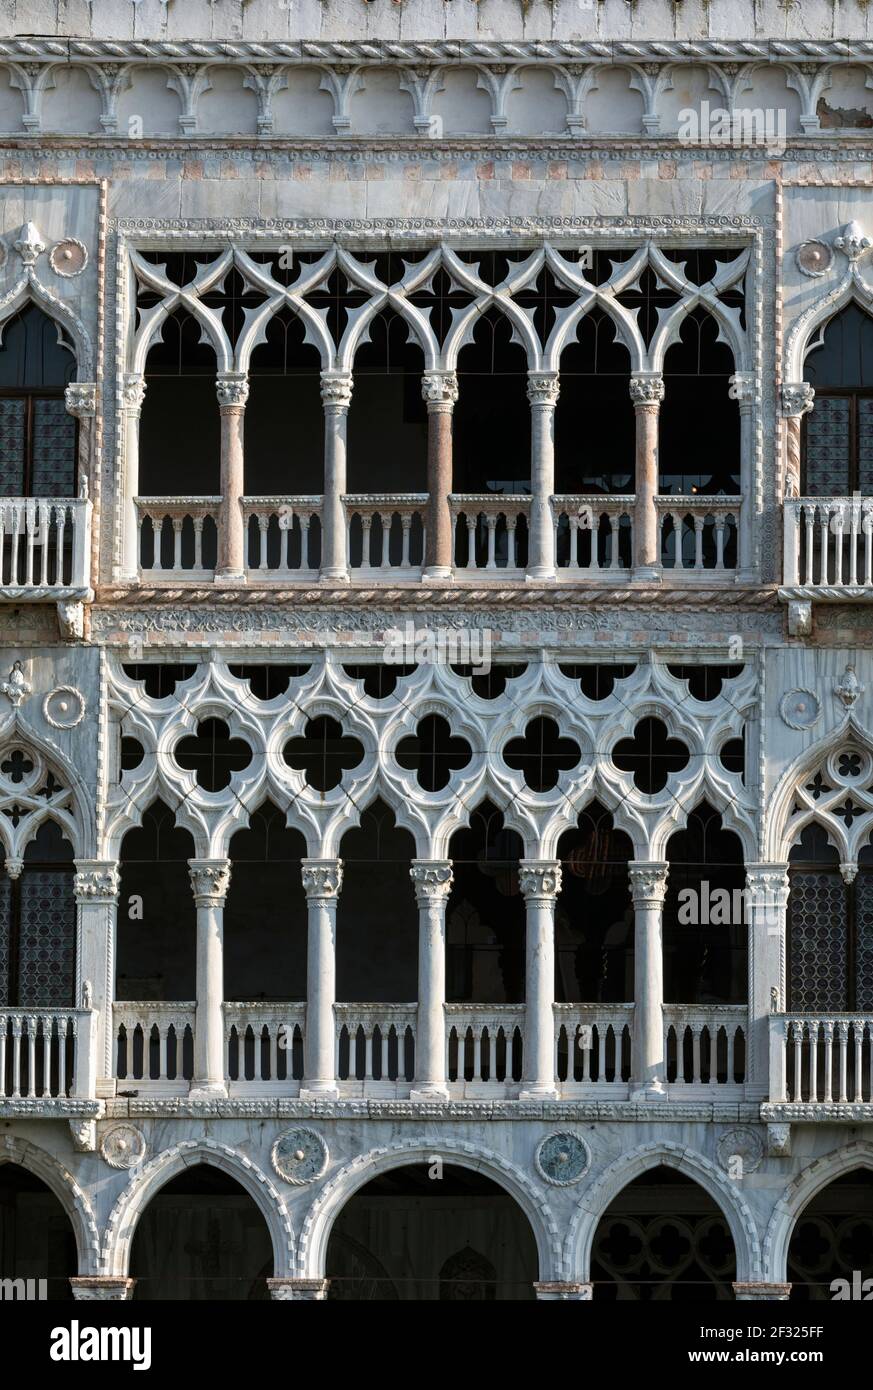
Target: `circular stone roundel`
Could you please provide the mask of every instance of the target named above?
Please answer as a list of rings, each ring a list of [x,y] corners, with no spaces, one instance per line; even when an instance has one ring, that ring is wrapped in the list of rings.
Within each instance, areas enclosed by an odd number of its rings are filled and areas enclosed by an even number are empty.
[[[85,711],[85,700],[81,693],[72,686],[59,686],[45,697],[43,704],[43,714],[49,724],[58,729],[69,729],[75,727],[83,718]]]
[[[69,236],[58,242],[49,253],[49,262],[53,271],[64,278],[70,278],[81,274],[88,265],[88,252],[86,247],[79,239]]]
[[[101,1142],[100,1149],[103,1158],[111,1166],[118,1169],[131,1169],[144,1160],[146,1152],[146,1143],[143,1135],[135,1126],[124,1124],[115,1126],[104,1134]]]
[[[535,1166],[540,1175],[548,1182],[555,1185],[568,1185],[580,1180],[588,1170],[591,1160],[590,1150],[585,1142],[574,1134],[567,1132],[557,1132],[543,1139],[535,1152]]]
[[[804,689],[793,689],[784,694],[779,705],[782,719],[789,727],[800,730],[812,728],[817,722],[821,713],[821,705],[817,696],[811,691]]]
[[[755,1130],[745,1127],[738,1127],[727,1131],[720,1138],[717,1145],[717,1157],[722,1168],[733,1178],[740,1178],[755,1171],[761,1164],[764,1154],[763,1140]]]
[[[796,264],[803,274],[813,278],[821,277],[829,270],[833,262],[834,256],[832,248],[820,240],[814,239],[802,243],[796,250]]]
[[[325,1171],[328,1160],[328,1150],[325,1141],[316,1131],[303,1127],[298,1127],[285,1132],[278,1137],[272,1147],[271,1158],[274,1169],[286,1181],[295,1185],[301,1185],[317,1180]]]

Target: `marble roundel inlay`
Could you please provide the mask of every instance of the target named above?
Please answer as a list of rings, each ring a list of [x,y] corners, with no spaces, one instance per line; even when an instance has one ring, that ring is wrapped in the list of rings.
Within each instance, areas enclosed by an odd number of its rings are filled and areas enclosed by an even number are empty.
[[[567,1185],[580,1180],[588,1170],[591,1160],[590,1150],[585,1142],[574,1134],[567,1132],[556,1132],[542,1140],[536,1152],[535,1159],[536,1169],[545,1180],[555,1185]]]
[[[328,1150],[324,1139],[314,1130],[304,1127],[298,1127],[281,1133],[273,1145],[270,1157],[275,1171],[289,1183],[300,1185],[317,1180],[324,1172],[328,1161]]]
[[[111,1166],[118,1169],[131,1169],[144,1160],[146,1152],[146,1142],[142,1133],[133,1125],[121,1124],[115,1126],[105,1133],[100,1143],[100,1151],[105,1161]]]

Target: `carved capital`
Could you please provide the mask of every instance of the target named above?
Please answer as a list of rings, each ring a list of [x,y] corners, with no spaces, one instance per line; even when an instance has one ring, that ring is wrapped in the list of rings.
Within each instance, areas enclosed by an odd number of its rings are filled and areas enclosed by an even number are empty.
[[[235,408],[240,409],[245,406],[249,393],[249,383],[247,374],[238,372],[219,373],[216,378],[216,391],[220,409],[227,409]]]
[[[120,876],[117,861],[83,860],[76,860],[76,871],[74,881],[74,892],[77,902],[84,904],[109,904],[117,902],[120,883]]]
[[[629,386],[631,399],[635,407],[659,405],[663,400],[665,391],[663,379],[659,373],[645,376],[631,376]]]
[[[350,372],[334,371],[336,372],[322,372],[321,377],[321,396],[323,404],[327,407],[342,408],[347,409],[350,405],[352,394],[353,378]]]
[[[341,890],[343,875],[342,859],[303,859],[301,863],[301,873],[305,895],[308,902],[335,902]]]
[[[787,865],[756,863],[747,866],[746,877],[746,888],[750,906],[754,909],[764,909],[766,913],[770,910],[780,918],[787,905],[789,888]]]
[[[811,384],[804,382],[783,384],[781,391],[781,406],[783,416],[787,418],[794,417],[799,417],[807,413],[813,408],[815,392]]]
[[[560,892],[562,879],[562,871],[560,861],[532,861],[522,860],[519,864],[519,888],[527,901],[554,902]]]
[[[202,860],[192,859],[188,861],[190,877],[196,906],[222,906],[230,885],[231,863],[228,859]]]
[[[755,399],[755,377],[753,372],[737,372],[729,378],[729,398],[737,401],[742,405],[751,405]]]
[[[423,374],[421,383],[422,397],[428,407],[437,406],[452,406],[458,401],[458,385],[457,376],[454,371],[430,371]]]
[[[145,379],[139,374],[127,374],[123,381],[121,391],[122,408],[125,413],[136,415],[140,413],[144,399],[146,387]]]
[[[656,908],[662,905],[665,897],[669,865],[665,862],[657,861],[630,863],[629,870],[632,898],[635,907],[645,907]]]
[[[414,861],[410,869],[410,876],[413,882],[417,902],[419,906],[424,906],[437,902],[444,902],[450,894],[453,881],[452,865],[450,861]]]
[[[68,412],[79,419],[89,418],[95,416],[97,405],[97,388],[96,383],[75,382],[65,386],[65,405]]]
[[[528,372],[527,393],[529,402],[533,405],[553,406],[557,404],[560,386],[558,372]]]

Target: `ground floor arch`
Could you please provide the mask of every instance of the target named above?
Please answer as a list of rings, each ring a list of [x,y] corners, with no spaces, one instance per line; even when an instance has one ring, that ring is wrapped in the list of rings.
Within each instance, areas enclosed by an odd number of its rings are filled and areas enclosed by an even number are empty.
[[[77,1243],[74,1229],[61,1201],[44,1181],[31,1171],[14,1162],[2,1162],[0,1166],[0,1279],[16,1281],[14,1291],[4,1282],[4,1298],[45,1298],[52,1301],[68,1301],[73,1298],[69,1279],[78,1273]]]
[[[873,1299],[873,1169],[859,1166],[841,1173],[819,1189],[799,1214],[792,1230],[787,1253],[787,1278],[791,1285],[791,1300],[800,1302],[815,1301]]]
[[[383,1171],[355,1191],[336,1216],[327,1244],[328,1299],[395,1301],[527,1301],[533,1299],[538,1272],[537,1244],[528,1219],[508,1191],[479,1169],[439,1161],[412,1163]]]

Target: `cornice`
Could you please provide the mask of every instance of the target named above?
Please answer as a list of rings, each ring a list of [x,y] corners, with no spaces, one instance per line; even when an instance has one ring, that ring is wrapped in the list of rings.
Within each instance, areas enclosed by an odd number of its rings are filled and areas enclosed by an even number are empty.
[[[628,610],[640,607],[699,609],[749,607],[778,610],[778,592],[775,586],[750,588],[668,589],[655,586],[651,588],[558,586],[466,587],[460,584],[430,588],[420,583],[403,587],[331,587],[268,589],[165,589],[141,587],[119,588],[109,587],[99,590],[91,615],[111,616],[114,609],[128,610],[148,605],[148,612],[161,618],[177,614],[181,606],[212,609],[219,615],[236,606],[248,609],[260,605],[348,609],[377,607],[418,611],[424,605],[442,608],[493,605],[510,609],[552,607],[602,607],[616,605]]]
[[[195,1103],[186,1097],[119,1099],[105,1101],[106,1119],[184,1118],[238,1118],[343,1120],[406,1121],[438,1120],[448,1122],[517,1121],[521,1119],[556,1121],[604,1120],[634,1123],[641,1121],[688,1123],[693,1122],[713,1123],[754,1122],[759,1119],[759,1106],[743,1102],[667,1101],[663,1103],[623,1101],[453,1101],[372,1100],[347,1098],[319,1101],[269,1098],[253,1099],[237,1098]]]

